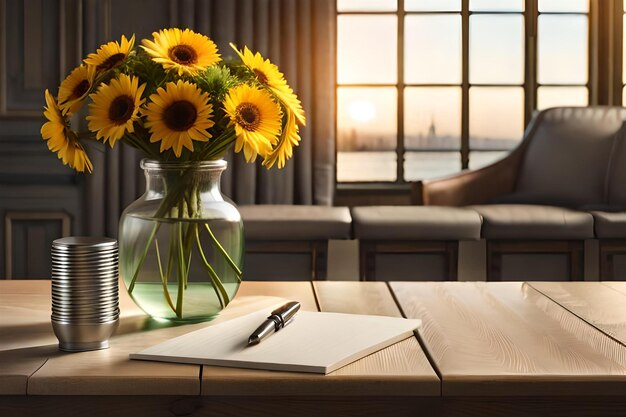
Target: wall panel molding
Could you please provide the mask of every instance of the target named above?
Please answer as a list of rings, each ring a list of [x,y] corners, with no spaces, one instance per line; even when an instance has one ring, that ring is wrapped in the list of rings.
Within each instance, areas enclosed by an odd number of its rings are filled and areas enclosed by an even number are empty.
[[[0,118],[31,118],[41,120],[41,110],[45,102],[43,92],[47,87],[56,95],[59,83],[82,59],[82,0],[0,0]]]
[[[49,249],[42,253],[42,247],[48,247],[52,240],[58,238],[54,235],[55,227],[55,223],[60,224],[61,237],[71,236],[71,218],[68,213],[60,211],[45,211],[37,212],[22,211],[18,212],[5,212],[5,279],[12,279],[14,274],[14,269],[15,261],[14,256],[16,248],[26,249],[27,253],[22,254],[27,263],[34,262],[36,259],[29,259],[29,254],[33,253],[40,257],[45,254],[46,256],[45,260],[39,259],[40,265],[49,263]],[[23,241],[19,243],[16,235],[15,230],[19,230],[20,226],[23,230]],[[42,272],[46,270],[46,267],[41,267]],[[46,275],[39,278],[46,279]]]

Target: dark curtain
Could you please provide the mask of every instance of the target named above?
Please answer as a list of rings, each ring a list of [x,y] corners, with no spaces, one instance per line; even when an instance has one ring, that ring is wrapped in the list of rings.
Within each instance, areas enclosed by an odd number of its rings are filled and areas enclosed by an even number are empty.
[[[226,155],[229,166],[222,179],[222,192],[238,204],[307,204],[332,205],[334,189],[335,158],[334,99],[335,71],[335,0],[180,0],[169,3],[169,22],[171,26],[188,27],[207,35],[217,43],[223,57],[235,56],[227,43],[232,42],[241,48],[245,45],[277,64],[301,100],[307,116],[307,126],[300,130],[302,141],[285,168],[267,170],[259,163],[246,165],[242,155]],[[137,165],[141,156],[133,149],[120,146],[97,153],[92,152],[95,169],[86,182],[87,231],[94,235],[116,236],[119,216],[124,208],[143,192],[143,174]],[[84,54],[94,51],[102,42],[119,38],[118,32],[130,34],[138,31],[132,27],[115,28],[115,22],[111,17],[111,3],[86,0],[83,11],[84,31]],[[137,33],[138,39],[150,34]]]

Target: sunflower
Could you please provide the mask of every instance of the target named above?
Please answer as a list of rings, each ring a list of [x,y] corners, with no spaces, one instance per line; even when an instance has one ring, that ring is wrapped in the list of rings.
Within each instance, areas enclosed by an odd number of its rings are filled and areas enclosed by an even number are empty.
[[[188,29],[183,30],[176,28],[153,32],[154,41],[144,39],[141,46],[146,52],[152,56],[153,61],[159,63],[168,71],[172,70],[178,73],[179,77],[185,74],[192,76],[220,61],[220,56],[217,51],[217,47],[215,43],[207,37],[201,34],[196,33]]]
[[[206,142],[211,136],[207,130],[215,124],[211,119],[213,108],[208,102],[209,98],[208,94],[204,93],[193,84],[179,79],[177,83],[171,82],[167,83],[165,90],[161,86],[155,94],[150,95],[150,103],[143,109],[143,114],[147,116],[146,127],[150,128],[151,134],[150,143],[161,141],[160,152],[169,149],[173,149],[176,156],[180,157],[183,146],[191,151],[194,150],[192,140]]]
[[[230,90],[224,102],[224,109],[230,118],[232,126],[234,125],[236,134],[235,151],[240,153],[243,148],[245,158],[247,162],[253,162],[259,154],[264,157],[268,156],[277,142],[276,136],[280,133],[282,116],[279,105],[275,102],[267,91],[244,84]]]
[[[293,154],[293,147],[299,145],[300,139],[298,126],[296,123],[296,118],[294,113],[290,111],[287,111],[287,120],[280,139],[278,143],[271,153],[266,156],[262,164],[268,169],[272,168],[273,164],[277,164],[279,169],[284,167],[287,160],[291,158]]]
[[[96,93],[91,94],[93,103],[89,105],[90,113],[87,117],[89,130],[97,132],[96,139],[102,139],[105,143],[108,141],[112,149],[116,141],[122,138],[126,132],[134,133],[134,122],[139,119],[139,110],[144,101],[141,97],[145,88],[145,84],[138,85],[139,81],[137,77],[122,74],[116,79],[112,79],[109,84],[103,84]]]
[[[78,140],[75,133],[70,130],[65,118],[53,96],[46,89],[45,96],[47,107],[45,108],[44,115],[48,121],[42,126],[41,131],[42,138],[47,141],[48,148],[57,154],[58,158],[62,160],[64,164],[69,166],[79,172],[84,172],[86,169],[90,174],[92,171],[92,164],[84,149]]]
[[[113,41],[103,45],[94,53],[89,54],[87,58],[83,60],[85,64],[94,66],[99,71],[106,71],[117,67],[121,65],[123,61],[127,58],[134,45],[135,39],[134,34],[129,41],[123,34],[120,43]]]
[[[285,106],[289,110],[294,113],[297,120],[303,127],[306,123],[305,114],[300,101],[289,85],[286,82],[283,75],[275,64],[271,63],[269,59],[264,59],[260,53],[253,54],[246,46],[242,53],[231,42],[231,46],[237,53],[246,67],[253,72],[260,83],[269,87],[272,92]]]
[[[65,114],[73,114],[81,108],[88,93],[93,85],[95,73],[95,67],[82,65],[73,70],[60,85],[58,98],[61,110]]]

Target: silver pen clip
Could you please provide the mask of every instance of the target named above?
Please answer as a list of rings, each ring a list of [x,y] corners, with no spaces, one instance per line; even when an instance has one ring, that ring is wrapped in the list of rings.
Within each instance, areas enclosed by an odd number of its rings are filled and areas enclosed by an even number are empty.
[[[281,329],[291,322],[296,313],[300,308],[300,302],[292,301],[272,311],[269,317],[252,333],[248,339],[248,346],[252,346],[260,343],[265,338]]]

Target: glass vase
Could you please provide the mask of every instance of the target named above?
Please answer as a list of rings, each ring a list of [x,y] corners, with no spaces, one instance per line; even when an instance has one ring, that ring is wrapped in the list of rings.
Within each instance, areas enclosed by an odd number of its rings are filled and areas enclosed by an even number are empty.
[[[220,191],[220,178],[228,163],[222,160],[187,163],[144,160],[140,162],[146,177],[146,191],[141,197],[126,208],[121,216],[119,233],[120,269],[127,291],[138,306],[153,318],[184,322],[193,322],[211,319],[230,302],[236,293],[241,281],[244,252],[243,224],[239,212],[233,203],[224,198]]]

